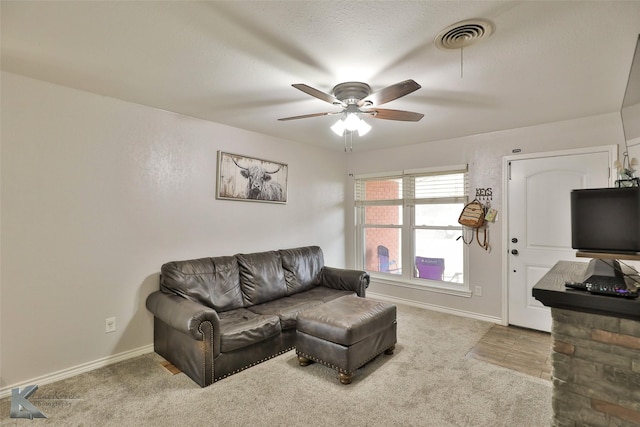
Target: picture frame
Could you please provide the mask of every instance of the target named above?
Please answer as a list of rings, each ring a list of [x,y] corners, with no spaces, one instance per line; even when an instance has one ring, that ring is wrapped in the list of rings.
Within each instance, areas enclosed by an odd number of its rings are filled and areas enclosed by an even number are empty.
[[[261,159],[233,153],[218,151],[218,168],[216,188],[216,199],[228,200],[274,203],[286,204],[288,189],[288,165],[284,163]]]

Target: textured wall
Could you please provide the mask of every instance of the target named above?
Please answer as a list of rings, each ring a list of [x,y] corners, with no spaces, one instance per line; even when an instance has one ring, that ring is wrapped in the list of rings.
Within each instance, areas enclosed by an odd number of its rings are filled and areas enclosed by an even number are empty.
[[[343,153],[324,150],[34,80],[2,72],[1,249],[2,253],[1,296],[0,388],[76,367],[152,344],[152,319],[144,305],[147,295],[158,287],[158,273],[162,263],[172,260],[250,252],[314,244],[324,248],[326,264],[341,267],[345,262],[344,208],[346,165]],[[289,167],[289,195],[287,204],[228,201],[215,199],[217,150],[286,163]],[[117,332],[105,334],[105,318],[117,318]]]

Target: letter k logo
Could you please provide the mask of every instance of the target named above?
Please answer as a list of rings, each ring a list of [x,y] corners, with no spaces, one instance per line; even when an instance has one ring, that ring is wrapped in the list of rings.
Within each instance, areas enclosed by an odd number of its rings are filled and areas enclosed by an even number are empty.
[[[27,400],[39,387],[36,385],[26,387],[21,390],[17,388],[12,389],[12,394],[10,412],[10,418],[27,418],[31,419],[36,418],[47,418],[42,412]]]

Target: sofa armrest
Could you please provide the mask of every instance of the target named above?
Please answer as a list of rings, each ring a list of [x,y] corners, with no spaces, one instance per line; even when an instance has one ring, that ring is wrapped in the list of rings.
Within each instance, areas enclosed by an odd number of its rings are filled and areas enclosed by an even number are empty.
[[[210,322],[213,328],[214,334],[214,347],[216,347],[216,340],[219,348],[219,317],[216,311],[213,309],[179,296],[165,293],[161,291],[156,291],[149,295],[146,301],[146,307],[153,315],[161,320],[169,326],[197,340],[201,341],[205,339],[201,326],[205,322]]]
[[[370,278],[368,273],[364,271],[347,269],[343,269],[328,267],[324,266],[322,272],[322,285],[333,289],[344,290],[348,290],[356,292],[358,296],[365,297],[366,288],[369,286]]]

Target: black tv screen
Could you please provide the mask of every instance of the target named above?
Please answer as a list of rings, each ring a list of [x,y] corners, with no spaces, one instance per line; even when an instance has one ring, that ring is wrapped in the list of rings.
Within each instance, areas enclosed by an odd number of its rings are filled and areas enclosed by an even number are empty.
[[[640,187],[631,187],[629,188],[607,188],[572,190],[571,195],[571,222],[572,248],[583,251],[615,253],[640,253]]]

